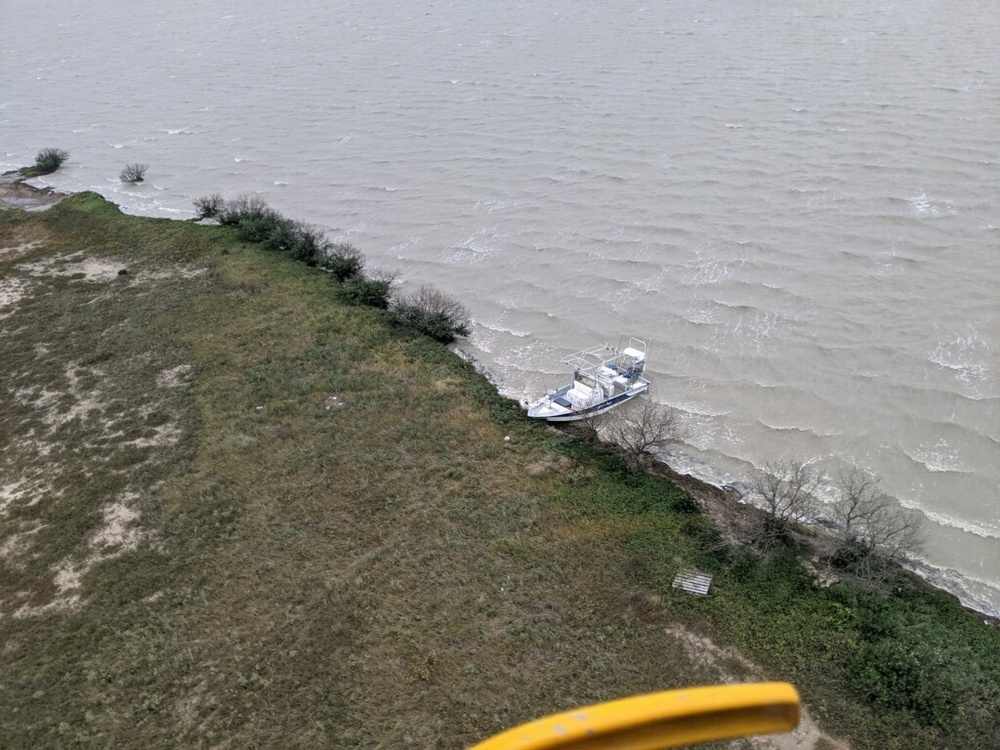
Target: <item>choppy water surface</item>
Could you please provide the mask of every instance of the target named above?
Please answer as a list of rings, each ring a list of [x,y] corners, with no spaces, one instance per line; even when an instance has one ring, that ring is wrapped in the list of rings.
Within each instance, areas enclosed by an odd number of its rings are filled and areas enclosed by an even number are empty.
[[[927,516],[929,574],[984,610],[1000,611],[1000,215],[1000,8],[994,0],[889,2],[622,2],[392,3],[382,0],[274,3],[222,0],[196,9],[178,0],[149,4],[45,2],[4,4],[0,12],[0,167],[27,165],[42,146],[65,147],[73,158],[50,182],[63,189],[96,189],[134,213],[187,217],[199,195],[258,192],[286,215],[310,221],[357,245],[374,265],[400,269],[407,284],[431,282],[465,301],[476,321],[470,345],[517,399],[557,383],[562,355],[581,347],[634,335],[649,339],[655,398],[682,409],[693,436],[674,461],[713,481],[739,482],[751,467],[782,457],[814,461],[827,470],[849,462],[879,473],[889,491]],[[122,187],[116,175],[129,161],[149,164],[146,184]]]

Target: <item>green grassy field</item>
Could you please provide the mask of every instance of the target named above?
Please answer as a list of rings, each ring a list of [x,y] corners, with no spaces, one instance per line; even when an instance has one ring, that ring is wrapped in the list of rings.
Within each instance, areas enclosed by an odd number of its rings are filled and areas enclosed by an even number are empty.
[[[97,196],[84,192],[44,212],[0,211],[0,350],[3,415],[0,430],[0,747],[461,748],[526,719],[596,701],[682,686],[762,677],[794,681],[823,729],[859,748],[1000,747],[993,721],[1000,702],[1000,636],[947,598],[905,581],[878,593],[848,585],[819,589],[790,553],[766,565],[730,550],[687,492],[661,477],[631,470],[614,455],[527,419],[469,365],[438,344],[391,327],[386,312],[343,305],[330,276],[236,240],[230,228],[124,216]],[[887,642],[913,645],[901,659],[899,689],[927,693],[927,705],[894,705],[856,689],[861,656]],[[713,595],[699,600],[671,589],[674,574],[689,566],[715,574]],[[934,673],[913,676],[913,653]],[[944,698],[929,690],[944,678]]]

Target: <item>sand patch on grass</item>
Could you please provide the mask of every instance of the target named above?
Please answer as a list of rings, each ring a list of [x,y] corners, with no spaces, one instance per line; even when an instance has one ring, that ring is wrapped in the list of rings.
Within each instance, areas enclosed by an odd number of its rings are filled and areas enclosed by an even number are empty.
[[[134,506],[140,495],[133,492],[124,492],[102,508],[103,523],[88,539],[89,554],[82,559],[66,558],[52,568],[56,594],[48,604],[35,606],[23,605],[12,614],[17,619],[40,616],[54,612],[75,611],[82,607],[80,592],[83,577],[97,563],[114,558],[128,551],[137,549],[142,543],[155,543],[155,533],[138,525],[140,513]],[[23,555],[31,546],[24,533],[8,539],[0,550],[0,557]]]
[[[178,388],[186,385],[192,369],[190,364],[182,364],[175,367],[162,370],[157,376],[155,385],[159,388]]]
[[[65,561],[54,568],[54,584],[57,590],[55,597],[48,603],[43,605],[32,606],[25,604],[15,611],[13,616],[17,619],[39,616],[54,612],[79,610],[80,604],[79,589],[82,572],[71,561]]]
[[[136,526],[140,513],[127,503],[132,502],[139,496],[132,494],[113,502],[103,508],[104,524],[90,539],[90,545],[95,548],[118,547],[125,549],[136,549],[144,536],[143,531]]]
[[[6,256],[17,257],[26,254],[42,245],[41,241],[36,240],[23,243],[19,245],[0,247],[0,260]]]
[[[6,515],[8,507],[16,503],[25,507],[30,507],[38,503],[43,496],[52,494],[52,487],[44,477],[23,477],[16,481],[0,486],[0,517]]]
[[[765,677],[758,666],[746,659],[739,651],[732,647],[720,647],[709,639],[698,635],[680,625],[673,625],[664,629],[665,633],[681,647],[692,663],[716,676],[718,684],[742,683],[749,680],[766,681]],[[798,726],[792,732],[751,737],[747,741],[758,750],[851,750],[848,745],[821,732],[807,712],[802,709]]]
[[[12,316],[16,311],[18,303],[29,294],[30,283],[24,279],[16,277],[0,278],[0,320]]]
[[[0,558],[10,569],[19,570],[25,568],[24,559],[33,546],[31,537],[43,528],[45,524],[37,523],[33,527],[11,534],[0,547]]]
[[[82,419],[92,411],[104,409],[104,405],[96,389],[88,390],[83,389],[80,384],[83,369],[74,363],[70,363],[65,370],[65,375],[69,385],[65,393],[52,395],[52,392],[41,390],[32,398],[28,395],[23,396],[30,403],[37,408],[44,410],[43,421],[54,430],[78,417]],[[73,402],[65,409],[59,407],[60,398],[67,394],[73,398]],[[96,371],[97,376],[102,374]]]
[[[187,279],[197,278],[207,273],[209,267],[189,265],[190,266],[180,266],[170,269],[144,270],[137,272],[133,278],[132,285],[153,281],[163,281],[176,278]]]
[[[81,252],[66,256],[54,256],[45,260],[32,263],[23,263],[16,265],[17,269],[35,277],[56,276],[70,277],[77,276],[84,281],[109,281],[118,277],[119,272],[125,268],[122,263],[101,258],[85,257]]]

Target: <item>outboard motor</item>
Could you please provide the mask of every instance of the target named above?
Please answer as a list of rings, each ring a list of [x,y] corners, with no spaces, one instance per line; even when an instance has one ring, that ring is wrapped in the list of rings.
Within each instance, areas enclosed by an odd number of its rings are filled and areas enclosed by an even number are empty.
[[[643,374],[645,363],[645,353],[631,347],[627,347],[622,351],[622,355],[625,360],[626,368],[625,376],[632,379]]]

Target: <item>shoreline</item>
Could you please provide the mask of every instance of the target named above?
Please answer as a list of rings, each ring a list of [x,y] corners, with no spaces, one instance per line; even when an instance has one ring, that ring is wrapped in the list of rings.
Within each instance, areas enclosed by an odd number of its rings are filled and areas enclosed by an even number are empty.
[[[679,472],[662,459],[656,458],[650,472],[665,477],[694,497],[721,532],[733,528],[732,520],[763,512],[751,503],[743,502],[742,497],[734,490],[719,486],[693,475]],[[19,169],[0,174],[0,208],[20,208],[27,211],[40,211],[48,209],[73,193],[58,192],[50,187],[37,187],[25,181],[33,178],[23,175]],[[932,575],[946,576],[948,572],[923,564],[900,567],[923,584],[954,598],[959,606],[983,619],[983,623],[1000,629],[1000,613],[985,611],[966,600],[951,587],[931,580]],[[457,356],[473,365],[477,372],[488,381],[500,396],[513,400],[502,391],[499,381],[476,355],[458,345],[449,347]],[[804,539],[825,533],[825,525],[818,523],[800,525]],[[814,543],[809,546],[818,547],[823,545]],[[922,568],[927,572],[922,574],[917,568]]]
[[[743,496],[737,490],[715,484],[692,474],[683,473],[675,469],[664,459],[656,457],[648,471],[669,480],[692,495],[722,534],[746,523],[749,519],[765,512],[752,503],[743,501]],[[952,597],[959,606],[981,618],[984,624],[1000,630],[1000,613],[982,609],[965,600],[950,587],[931,580],[933,575],[947,576],[946,572],[923,563],[915,565],[904,565],[897,563],[901,569],[925,586]],[[499,395],[512,401],[516,400],[503,393],[499,382],[492,372],[471,352],[454,344],[451,349],[458,356],[471,364],[496,390]],[[823,540],[815,541],[818,535],[828,536],[830,530],[822,523],[818,521],[812,523],[797,523],[800,538],[816,550],[823,547]],[[571,422],[564,426],[549,426],[573,434]],[[820,572],[816,579],[826,585],[828,580]],[[809,562],[803,558],[803,564]],[[923,568],[924,574],[917,568]]]
[[[13,170],[0,175],[0,206],[7,208],[19,208],[29,211],[46,210],[70,194],[61,192],[48,187],[38,187],[26,182],[30,177],[22,175],[19,170]]]

